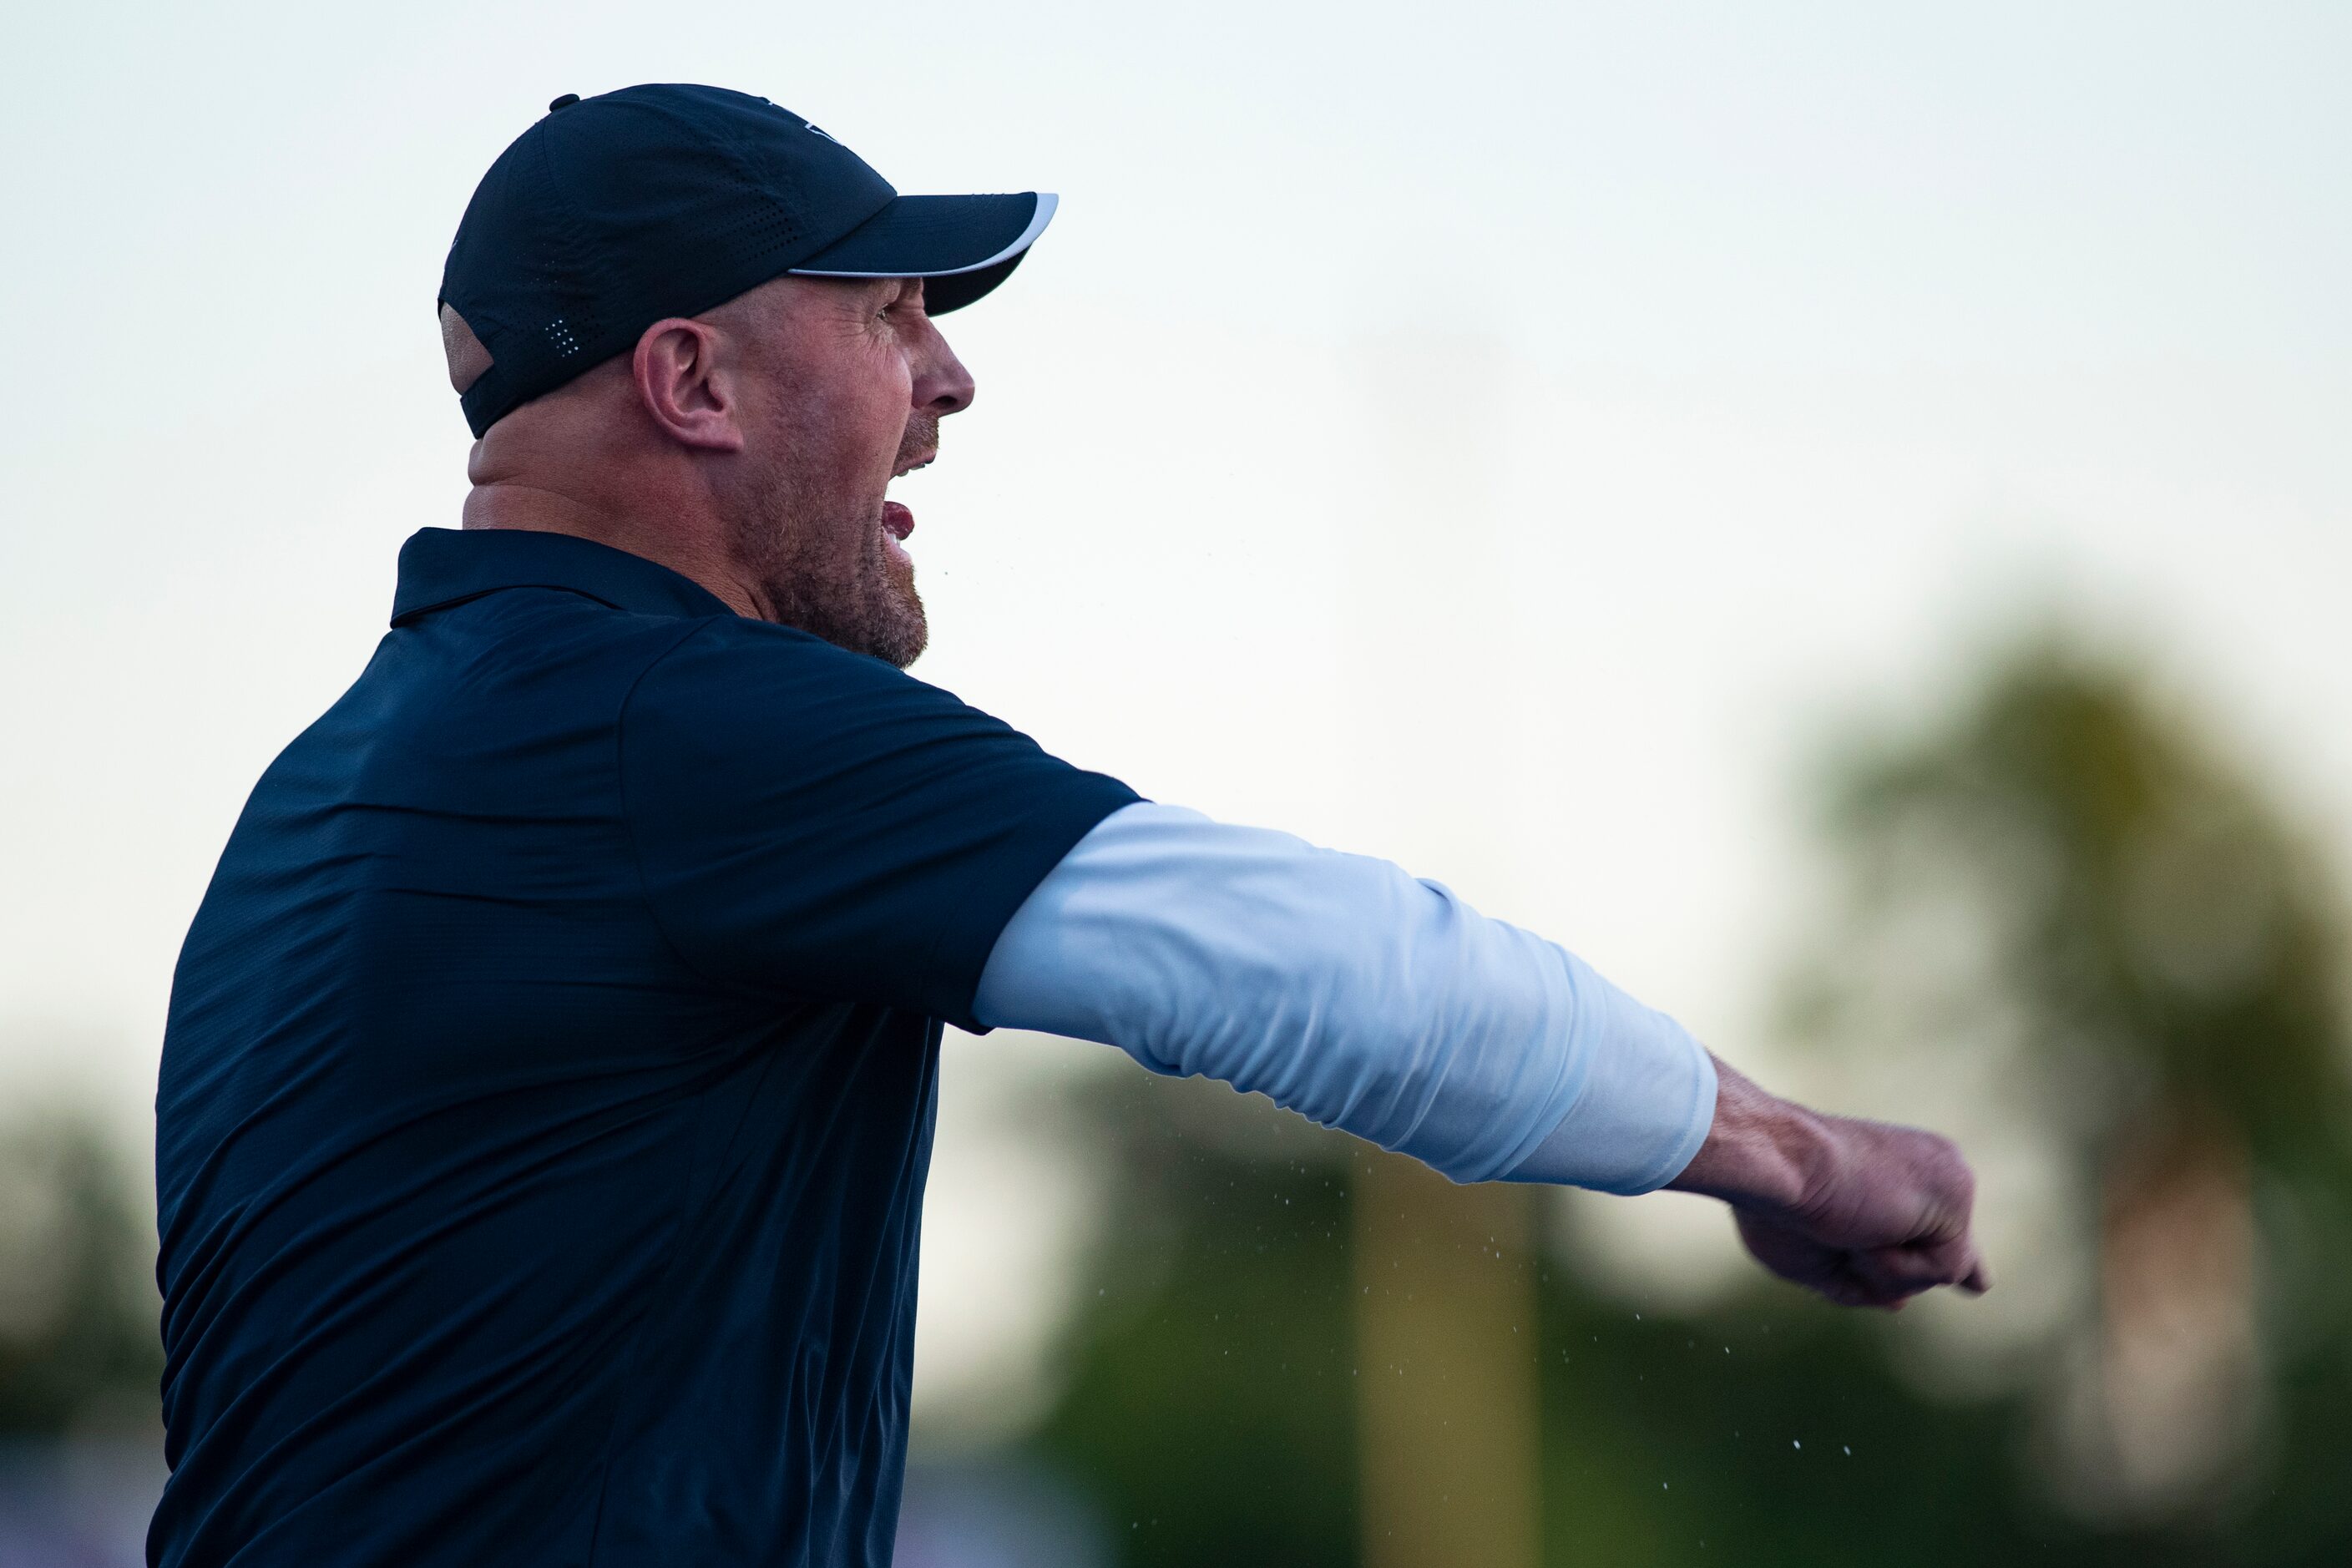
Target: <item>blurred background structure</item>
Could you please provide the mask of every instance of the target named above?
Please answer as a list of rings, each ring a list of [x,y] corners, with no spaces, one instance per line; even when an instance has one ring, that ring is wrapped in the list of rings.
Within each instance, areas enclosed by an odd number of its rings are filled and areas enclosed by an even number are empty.
[[[1772,1085],[1834,1109],[1946,1126],[1979,1162],[1995,1292],[1863,1321],[1757,1279],[1712,1205],[1454,1187],[1214,1086],[1153,1080],[1101,1048],[1028,1037],[950,1038],[926,1236],[917,1427],[900,1558],[913,1568],[1189,1564],[2341,1563],[2352,1543],[2352,1163],[2345,879],[2352,861],[2352,12],[2321,4],[1973,5],[1963,16],[1844,4],[1251,5],[699,6],[689,22],[617,5],[426,4],[398,8],[58,6],[17,18],[0,68],[0,291],[24,340],[0,422],[0,1564],[133,1563],[159,1476],[147,1115],[173,954],[252,778],[354,676],[380,631],[400,539],[455,521],[466,441],[426,313],[449,233],[482,167],[552,96],[651,79],[715,79],[770,94],[838,132],[907,189],[1056,188],[1062,216],[1012,287],[948,325],[982,391],[911,489],[936,680],[1152,795],[1393,858],[1574,948]]]

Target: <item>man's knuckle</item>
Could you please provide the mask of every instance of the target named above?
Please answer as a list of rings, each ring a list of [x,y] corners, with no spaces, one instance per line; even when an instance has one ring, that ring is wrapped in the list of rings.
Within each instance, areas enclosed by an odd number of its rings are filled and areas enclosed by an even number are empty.
[[[1973,1193],[1974,1174],[1966,1158],[1955,1142],[1944,1135],[1929,1132],[1922,1135],[1924,1141],[1919,1155],[1919,1164],[1923,1173],[1936,1185],[1966,1197]]]

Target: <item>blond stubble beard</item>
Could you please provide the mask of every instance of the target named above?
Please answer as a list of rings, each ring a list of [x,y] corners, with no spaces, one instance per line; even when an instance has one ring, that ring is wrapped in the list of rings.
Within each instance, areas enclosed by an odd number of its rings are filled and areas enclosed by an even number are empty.
[[[839,647],[906,668],[922,654],[928,642],[927,616],[909,566],[892,557],[877,506],[867,515],[850,517],[827,513],[828,503],[798,473],[776,471],[732,532],[737,561],[758,587],[766,618],[809,633]],[[910,415],[894,468],[936,447],[938,420],[933,415]]]

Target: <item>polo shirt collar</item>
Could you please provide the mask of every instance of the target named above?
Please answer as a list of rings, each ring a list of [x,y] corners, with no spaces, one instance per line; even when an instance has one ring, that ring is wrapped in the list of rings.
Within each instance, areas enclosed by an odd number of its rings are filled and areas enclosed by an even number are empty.
[[[648,560],[597,542],[567,534],[509,529],[472,530],[425,529],[413,535],[401,549],[392,624],[396,626],[437,609],[506,588],[543,587],[574,592],[622,611],[692,618],[734,613],[721,599],[685,576]]]

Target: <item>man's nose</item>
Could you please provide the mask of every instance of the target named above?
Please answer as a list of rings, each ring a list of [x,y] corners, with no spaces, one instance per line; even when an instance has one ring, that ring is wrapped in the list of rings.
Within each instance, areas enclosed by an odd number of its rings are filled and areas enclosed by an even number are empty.
[[[916,357],[912,398],[915,407],[939,417],[959,412],[970,405],[976,392],[973,378],[935,327],[926,322],[925,341]]]

